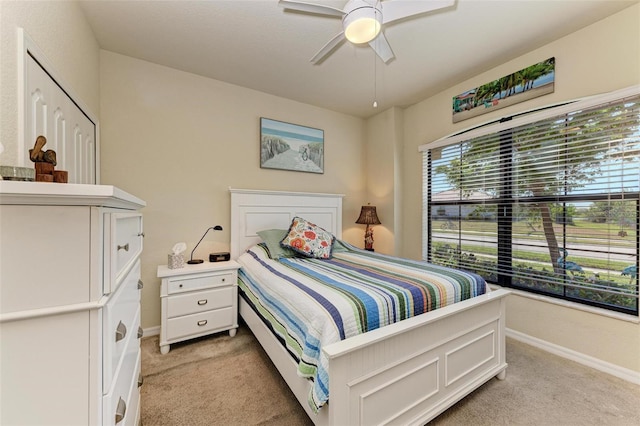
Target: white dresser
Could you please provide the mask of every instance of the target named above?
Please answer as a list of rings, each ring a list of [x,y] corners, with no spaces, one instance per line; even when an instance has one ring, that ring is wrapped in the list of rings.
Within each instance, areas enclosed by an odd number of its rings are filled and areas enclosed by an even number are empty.
[[[137,210],[145,206],[143,201],[113,186],[0,181],[0,425],[135,425],[139,423],[140,349],[140,288],[140,256],[143,246],[143,217]]]

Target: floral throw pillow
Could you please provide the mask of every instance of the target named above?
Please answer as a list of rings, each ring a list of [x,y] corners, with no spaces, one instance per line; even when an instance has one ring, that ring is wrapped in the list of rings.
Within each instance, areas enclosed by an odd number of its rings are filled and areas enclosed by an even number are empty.
[[[330,259],[335,238],[331,233],[316,225],[300,217],[294,217],[287,234],[279,244],[283,247],[288,248],[304,256],[320,259]]]

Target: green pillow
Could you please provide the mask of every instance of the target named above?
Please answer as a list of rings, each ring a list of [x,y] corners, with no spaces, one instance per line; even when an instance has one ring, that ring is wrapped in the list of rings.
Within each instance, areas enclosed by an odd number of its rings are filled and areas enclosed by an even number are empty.
[[[287,235],[288,231],[287,229],[271,229],[267,230],[258,231],[257,233],[266,245],[268,249],[271,259],[288,258],[297,256],[296,252],[290,249],[281,246],[280,241]]]
[[[348,252],[350,251],[343,241],[336,239],[334,243],[334,245],[332,253],[344,252]]]

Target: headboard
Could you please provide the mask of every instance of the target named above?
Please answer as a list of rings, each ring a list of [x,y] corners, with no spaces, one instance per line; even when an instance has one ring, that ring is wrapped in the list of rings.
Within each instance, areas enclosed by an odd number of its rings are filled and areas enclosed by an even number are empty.
[[[294,216],[302,217],[314,223],[332,233],[338,238],[342,238],[342,194],[311,193],[238,189],[230,188],[231,198],[231,229],[230,254],[232,259],[236,259],[240,255],[248,248],[262,240],[256,233],[261,230],[276,228],[281,229],[288,229]]]

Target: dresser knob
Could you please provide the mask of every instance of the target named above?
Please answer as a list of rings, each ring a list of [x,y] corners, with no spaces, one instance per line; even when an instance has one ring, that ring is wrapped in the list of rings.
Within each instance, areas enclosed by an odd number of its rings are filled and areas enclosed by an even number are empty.
[[[126,250],[124,251],[129,251],[129,243],[124,244],[126,245],[117,245],[117,249],[118,251],[122,249]]]
[[[140,279],[138,280],[137,289],[142,289],[144,286],[143,281]]]
[[[138,387],[141,387],[143,385],[143,381],[144,381],[142,373],[140,371],[138,378]]]
[[[207,320],[201,320],[197,322],[198,327],[199,326],[203,326],[207,324]]]
[[[198,300],[197,304],[203,306],[201,305],[206,305],[208,302],[207,298],[202,300]]]
[[[136,235],[144,238],[145,237],[145,233],[143,232],[141,232]]]
[[[142,336],[143,338],[143,330],[141,326],[139,326],[138,329],[137,337],[139,340]]]

